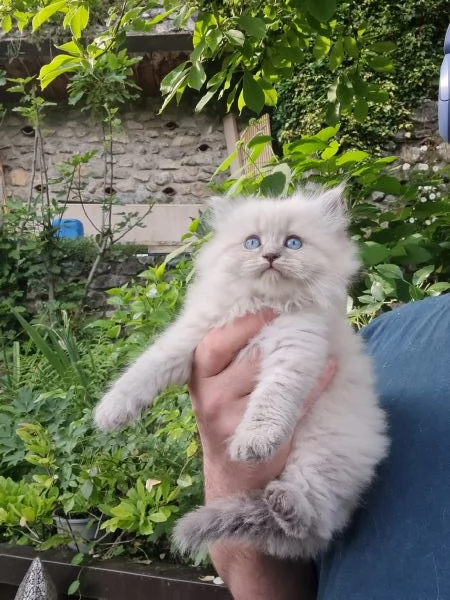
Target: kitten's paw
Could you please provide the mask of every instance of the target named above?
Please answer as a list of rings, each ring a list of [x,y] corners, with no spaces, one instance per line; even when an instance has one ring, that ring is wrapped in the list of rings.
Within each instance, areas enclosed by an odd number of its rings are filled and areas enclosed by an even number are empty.
[[[277,522],[286,534],[300,539],[304,539],[309,535],[312,523],[312,510],[309,502],[300,491],[292,488],[281,481],[275,480],[267,485],[263,494],[263,498]]]
[[[277,452],[284,441],[278,433],[266,427],[261,426],[257,428],[244,428],[238,427],[230,442],[229,449],[229,454],[232,460],[238,462],[258,462],[270,460]]]
[[[107,393],[96,407],[94,413],[94,420],[97,426],[98,427],[103,430],[116,430],[122,428],[132,421],[136,415],[130,412],[128,406],[128,400],[126,396],[116,390],[113,389]]]

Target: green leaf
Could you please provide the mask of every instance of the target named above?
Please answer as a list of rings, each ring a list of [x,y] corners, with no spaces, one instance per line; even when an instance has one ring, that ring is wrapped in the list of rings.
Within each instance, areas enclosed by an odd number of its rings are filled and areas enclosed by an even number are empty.
[[[382,264],[384,265],[379,265],[374,268],[384,277],[388,279],[403,279],[403,273],[399,266],[394,264]]]
[[[209,90],[202,98],[201,98],[195,107],[195,112],[201,112],[203,109],[210,101],[215,95],[216,91]]]
[[[186,74],[189,68],[187,62],[184,62],[171,71],[165,76],[161,82],[160,87],[161,93],[164,95],[169,94],[180,82]]]
[[[93,490],[93,485],[92,481],[88,480],[87,481],[86,480],[82,486],[81,485],[80,491],[82,495],[85,499],[89,499],[91,497]]]
[[[336,10],[336,0],[306,0],[306,8],[309,14],[320,22],[324,23],[330,21],[334,14]]]
[[[333,46],[329,56],[329,61],[331,70],[333,71],[337,70],[342,63],[344,59],[344,47],[342,39],[339,39]]]
[[[193,482],[192,477],[188,474],[187,474],[180,476],[177,480],[177,485],[181,488],[186,488],[192,486]]]
[[[212,52],[215,52],[216,50],[223,38],[223,34],[222,33],[219,29],[215,28],[208,31],[205,38],[206,43]]]
[[[327,160],[331,158],[336,155],[337,152],[339,151],[340,145],[336,140],[332,140],[334,141],[331,141],[328,147],[323,151],[321,155],[322,159]]]
[[[270,83],[265,80],[261,78],[258,81],[264,93],[264,97],[265,105],[270,106],[276,106],[278,99],[278,93],[276,89]]]
[[[321,58],[327,55],[331,48],[331,40],[327,37],[320,35],[318,35],[315,42],[313,53],[316,58]]]
[[[9,33],[9,32],[12,28],[12,20],[11,15],[7,14],[6,13],[3,17],[2,22],[2,28],[4,32],[5,33]]]
[[[242,28],[248,35],[257,39],[257,40],[261,40],[265,37],[267,29],[267,25],[262,19],[257,17],[253,17],[249,15],[243,15],[238,19],[238,23]]]
[[[389,257],[389,251],[386,247],[381,244],[371,241],[367,241],[362,244],[361,249],[361,254],[363,262],[367,266],[373,266],[383,262]]]
[[[246,144],[249,149],[262,144],[264,146],[268,143],[272,142],[273,138],[269,135],[257,134]]]
[[[383,41],[381,42],[377,42],[369,46],[368,49],[379,54],[384,54],[395,50],[397,46],[394,42],[387,41]]]
[[[348,36],[347,35],[344,39],[344,47],[346,52],[349,57],[354,58],[358,58],[359,53],[356,39],[352,37]]]
[[[237,30],[231,29],[224,33],[224,34],[228,41],[233,45],[239,46],[243,46],[243,45],[245,41],[245,37],[244,35],[241,31]]]
[[[387,56],[381,55],[369,57],[368,62],[372,69],[379,72],[393,72],[395,69],[394,64],[391,58]]]
[[[85,7],[84,5],[80,5],[74,12],[69,25],[73,35],[76,40],[80,38],[83,30],[87,27],[89,20],[89,8]]]
[[[427,294],[435,296],[447,291],[450,290],[450,283],[448,282],[439,282],[430,286],[426,289]]]
[[[206,80],[206,74],[202,64],[200,62],[196,62],[192,64],[187,82],[190,87],[198,91],[202,87]]]
[[[76,57],[62,54],[54,57],[54,59],[49,63],[41,67],[39,78],[41,82],[41,87],[44,89],[53,81],[62,74],[79,70],[83,65],[83,61]]]
[[[354,96],[354,92],[352,86],[348,80],[345,79],[340,81],[336,89],[336,96],[342,107],[342,108],[346,108],[350,106],[353,100]]]
[[[232,153],[219,165],[214,173],[214,176],[229,169],[234,161],[235,160],[236,160],[238,156],[238,152],[237,150]]]
[[[80,552],[76,554],[75,554],[71,560],[70,562],[71,564],[76,566],[81,564],[84,561],[85,557],[84,553]]]
[[[428,278],[434,271],[435,268],[434,265],[430,265],[423,267],[415,272],[413,275],[412,280],[413,285],[418,286],[420,287]]]
[[[258,114],[261,112],[264,106],[265,98],[264,93],[262,89],[257,80],[255,80],[253,76],[250,72],[246,71],[243,78],[243,98],[246,106],[247,106],[253,111]]]
[[[350,151],[346,152],[339,157],[336,161],[337,166],[342,166],[349,163],[360,162],[364,160],[370,156],[367,152],[358,150],[353,150],[355,151]]]
[[[385,292],[382,285],[379,281],[374,281],[371,286],[370,292],[373,298],[377,301],[382,302],[385,298]]]
[[[314,137],[318,139],[318,140],[327,141],[333,137],[339,132],[340,127],[338,124],[337,126],[331,127],[327,127],[319,131]]]
[[[364,122],[368,115],[368,104],[365,98],[361,97],[356,100],[355,105],[353,109],[353,114],[356,120],[360,123]]]
[[[73,56],[81,56],[82,54],[81,50],[79,46],[76,42],[72,40],[57,47],[61,50]]]
[[[69,587],[67,591],[68,596],[69,595],[73,595],[78,592],[78,591],[80,587],[80,580],[76,579],[78,580],[73,581]]]
[[[278,171],[268,175],[263,178],[260,184],[260,190],[263,195],[267,197],[278,196],[282,195],[285,189],[286,185],[286,175],[282,172]]]
[[[34,15],[32,22],[32,32],[36,31],[40,26],[51,18],[57,11],[63,10],[67,8],[67,0],[59,0],[47,5]]]
[[[150,514],[148,518],[153,522],[158,523],[162,523],[166,522],[168,518],[166,514],[165,514],[161,511],[157,511]]]
[[[398,195],[401,193],[402,187],[400,182],[397,178],[390,176],[381,176],[373,185],[374,189],[382,192],[387,194]]]

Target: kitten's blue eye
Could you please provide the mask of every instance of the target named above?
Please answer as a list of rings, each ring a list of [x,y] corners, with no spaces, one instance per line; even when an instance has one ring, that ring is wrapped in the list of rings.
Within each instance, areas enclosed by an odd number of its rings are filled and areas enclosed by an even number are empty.
[[[292,250],[296,250],[300,249],[303,245],[302,241],[301,240],[298,236],[290,236],[286,238],[285,243],[284,245],[288,248]]]
[[[245,248],[250,250],[254,250],[260,247],[261,245],[261,241],[259,237],[255,235],[256,236],[250,236],[245,240],[244,244]]]

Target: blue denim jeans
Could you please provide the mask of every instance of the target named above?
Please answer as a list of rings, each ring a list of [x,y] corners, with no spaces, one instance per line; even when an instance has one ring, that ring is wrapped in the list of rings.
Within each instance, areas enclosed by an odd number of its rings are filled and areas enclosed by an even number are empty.
[[[362,332],[369,353],[374,357],[381,401],[388,414],[390,428],[391,448],[389,457],[380,468],[376,479],[344,535],[337,539],[319,565],[319,600],[450,600],[450,294],[410,304],[378,318]]]

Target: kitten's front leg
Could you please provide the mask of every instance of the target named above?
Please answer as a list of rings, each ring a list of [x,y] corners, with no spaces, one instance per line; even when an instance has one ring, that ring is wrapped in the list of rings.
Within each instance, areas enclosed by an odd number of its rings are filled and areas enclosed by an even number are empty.
[[[263,461],[271,459],[292,434],[301,415],[305,400],[312,391],[327,362],[329,350],[327,326],[318,316],[283,315],[263,331],[258,342],[263,354],[260,377],[256,387],[250,397],[246,413],[231,439],[229,449],[231,458],[236,461]]]
[[[171,385],[188,383],[190,375],[194,350],[203,336],[204,332],[197,320],[184,315],[156,340],[154,344],[138,358],[112,386],[102,399],[95,409],[95,422],[99,428],[107,430],[119,429],[127,424],[139,415],[143,409],[151,404],[155,397]]]

